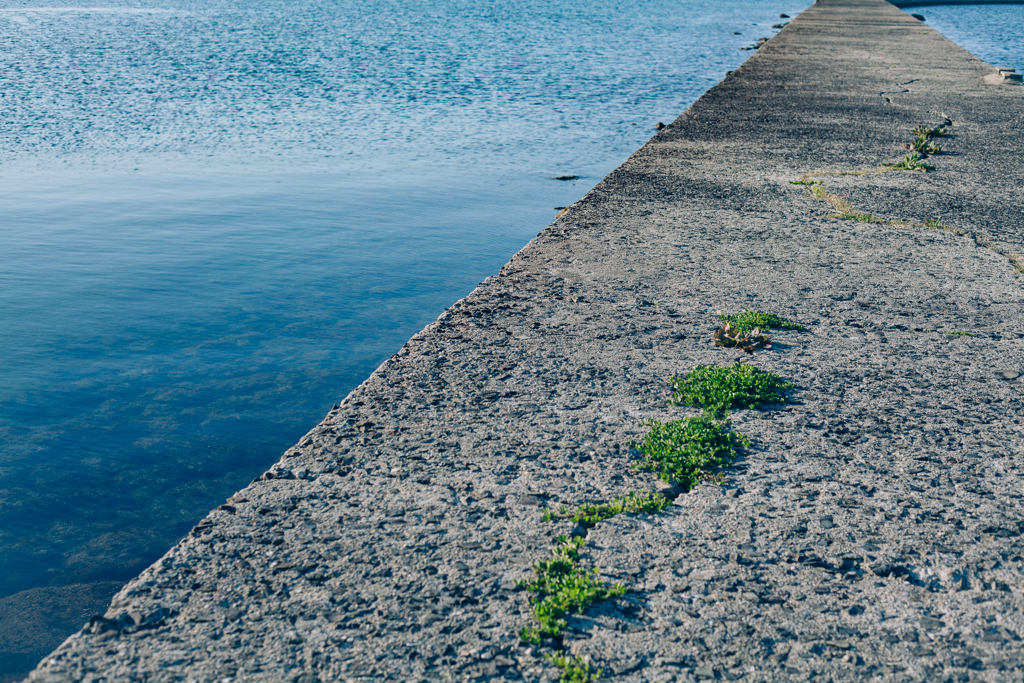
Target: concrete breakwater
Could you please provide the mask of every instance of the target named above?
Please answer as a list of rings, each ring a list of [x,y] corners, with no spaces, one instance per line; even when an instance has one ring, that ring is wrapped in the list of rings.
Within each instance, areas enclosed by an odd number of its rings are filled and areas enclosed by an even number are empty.
[[[716,680],[1020,680],[1024,658],[1023,427],[1024,287],[1015,266],[1024,247],[1020,194],[1024,87],[986,85],[990,67],[883,0],[819,0],[573,206],[494,275],[406,344],[261,478],[214,510],[180,543],[118,594],[109,608],[40,664],[31,680],[288,680],[552,680],[554,643],[525,644],[517,634],[536,625],[522,581],[563,535],[586,537],[577,562],[626,591],[569,618],[560,645],[611,679],[629,681]],[[697,486],[659,514],[621,514],[585,530],[566,520],[543,521],[542,508],[598,502],[658,487],[653,475],[633,469],[646,418],[673,420],[693,411],[669,405],[669,379],[700,365],[729,365],[739,359],[795,382],[791,403],[777,409],[733,411],[732,425],[752,442],[719,485]],[[774,344],[749,356],[712,345],[718,315],[749,309],[772,310],[808,328],[772,333]],[[896,169],[918,125],[947,129],[928,172]]]

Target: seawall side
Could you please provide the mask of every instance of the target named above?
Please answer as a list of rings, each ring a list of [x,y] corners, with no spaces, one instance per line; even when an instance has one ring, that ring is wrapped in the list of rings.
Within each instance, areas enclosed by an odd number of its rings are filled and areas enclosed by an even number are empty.
[[[561,647],[618,681],[735,680],[1020,680],[1024,672],[1024,403],[1024,323],[1022,178],[1024,87],[986,85],[991,67],[883,0],[819,0],[575,204],[501,269],[404,345],[263,476],[220,506],[31,673],[32,681],[551,681],[559,674],[546,657]],[[721,480],[681,493],[661,515],[621,514],[592,528],[543,519],[541,511],[658,489],[654,475],[634,468],[645,419],[674,420],[696,411],[669,405],[670,378],[702,365],[730,365],[739,361],[775,372],[796,383],[791,402],[766,410],[734,410],[731,426],[751,441]],[[516,634],[537,624],[521,587],[563,533],[585,538],[578,563],[626,592],[569,617],[562,638],[528,646]],[[718,313],[769,310],[807,326],[807,332],[773,330],[773,345],[750,356],[712,344]],[[893,170],[917,125],[946,127],[928,171]]]

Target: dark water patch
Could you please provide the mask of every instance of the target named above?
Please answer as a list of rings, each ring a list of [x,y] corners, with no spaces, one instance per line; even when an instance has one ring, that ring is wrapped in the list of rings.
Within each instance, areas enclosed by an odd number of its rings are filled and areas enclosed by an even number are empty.
[[[0,599],[0,683],[11,683],[22,679],[39,661],[53,650],[71,633],[79,629],[95,614],[104,612],[111,597],[123,584],[116,582],[95,583],[36,588]]]

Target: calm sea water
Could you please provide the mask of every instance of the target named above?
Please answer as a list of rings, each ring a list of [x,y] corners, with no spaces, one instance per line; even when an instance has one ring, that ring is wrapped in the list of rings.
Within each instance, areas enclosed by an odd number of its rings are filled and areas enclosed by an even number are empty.
[[[936,6],[909,8],[905,12],[920,14],[925,17],[926,23],[967,50],[991,64],[1000,67],[1006,66],[1014,68],[1019,72],[1024,72],[1024,3],[1012,5]]]
[[[739,49],[773,33],[780,14],[798,15],[808,0],[555,1],[355,0],[86,0],[56,8],[15,0],[0,13],[0,598],[42,586],[127,579],[158,557],[212,507],[264,470],[406,339],[503,264],[518,248],[647,139],[656,121],[668,122],[750,54]],[[988,60],[1022,66],[1020,8],[916,8],[936,27]],[[552,180],[555,175],[579,175],[575,183]]]

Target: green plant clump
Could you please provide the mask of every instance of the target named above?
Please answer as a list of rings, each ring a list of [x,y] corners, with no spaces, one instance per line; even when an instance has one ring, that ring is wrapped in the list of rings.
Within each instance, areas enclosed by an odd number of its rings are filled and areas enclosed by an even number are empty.
[[[757,327],[747,333],[735,328],[727,322],[713,334],[713,339],[716,346],[731,348],[738,348],[749,354],[761,348],[768,348],[771,340]]]
[[[692,416],[664,423],[654,420],[644,421],[651,429],[636,446],[642,455],[642,460],[635,465],[639,469],[652,470],[661,480],[681,486],[688,491],[703,482],[715,480],[719,468],[727,466],[733,462],[737,456],[736,448],[749,446],[750,442],[744,435],[730,431],[728,420],[717,420],[708,415]]]
[[[933,128],[922,125],[918,125],[910,131],[915,136],[928,138],[939,137],[943,137],[947,134],[945,128],[940,126]]]
[[[957,330],[952,330],[945,333],[950,336],[964,336],[973,337],[977,334],[969,331]]]
[[[741,333],[747,333],[757,328],[762,330],[777,329],[804,331],[804,327],[796,323],[769,312],[748,310],[735,314],[718,315],[718,319],[729,323],[732,329],[737,330]]]
[[[929,155],[936,155],[941,153],[941,147],[931,141],[928,135],[921,133],[914,140],[904,146],[906,150],[919,153],[923,158]]]
[[[561,671],[559,680],[563,683],[591,683],[598,680],[603,673],[602,669],[594,670],[591,665],[581,658],[570,655],[557,653],[551,653],[545,657]]]
[[[898,170],[906,170],[924,172],[935,169],[935,166],[922,163],[922,158],[917,151],[904,155],[904,158],[899,162],[891,164],[884,164],[884,166]]]
[[[536,561],[532,566],[536,577],[533,581],[518,581],[517,585],[537,594],[530,598],[534,617],[541,625],[537,628],[522,628],[519,635],[523,641],[538,645],[544,637],[559,638],[567,626],[565,615],[571,611],[580,613],[596,602],[625,594],[625,589],[621,584],[607,585],[598,578],[598,570],[587,571],[579,568],[579,550],[586,542],[584,538],[575,537],[570,539],[563,535],[558,537],[556,544],[552,551],[553,559]]]
[[[782,392],[792,389],[794,385],[775,374],[750,365],[738,364],[725,367],[699,365],[685,377],[673,377],[671,381],[675,388],[670,403],[703,408],[713,416],[723,417],[730,409],[756,408],[768,404],[786,403],[787,398]]]
[[[806,179],[802,179],[794,181],[789,181],[789,184],[810,186],[817,185],[824,185],[823,181]]]
[[[545,512],[543,517],[544,521],[569,518],[572,522],[593,525],[624,513],[633,513],[656,514],[671,506],[673,502],[653,492],[640,492],[634,491],[623,497],[617,498],[608,503],[594,504],[583,504],[576,511],[563,506],[556,512],[549,510]]]

